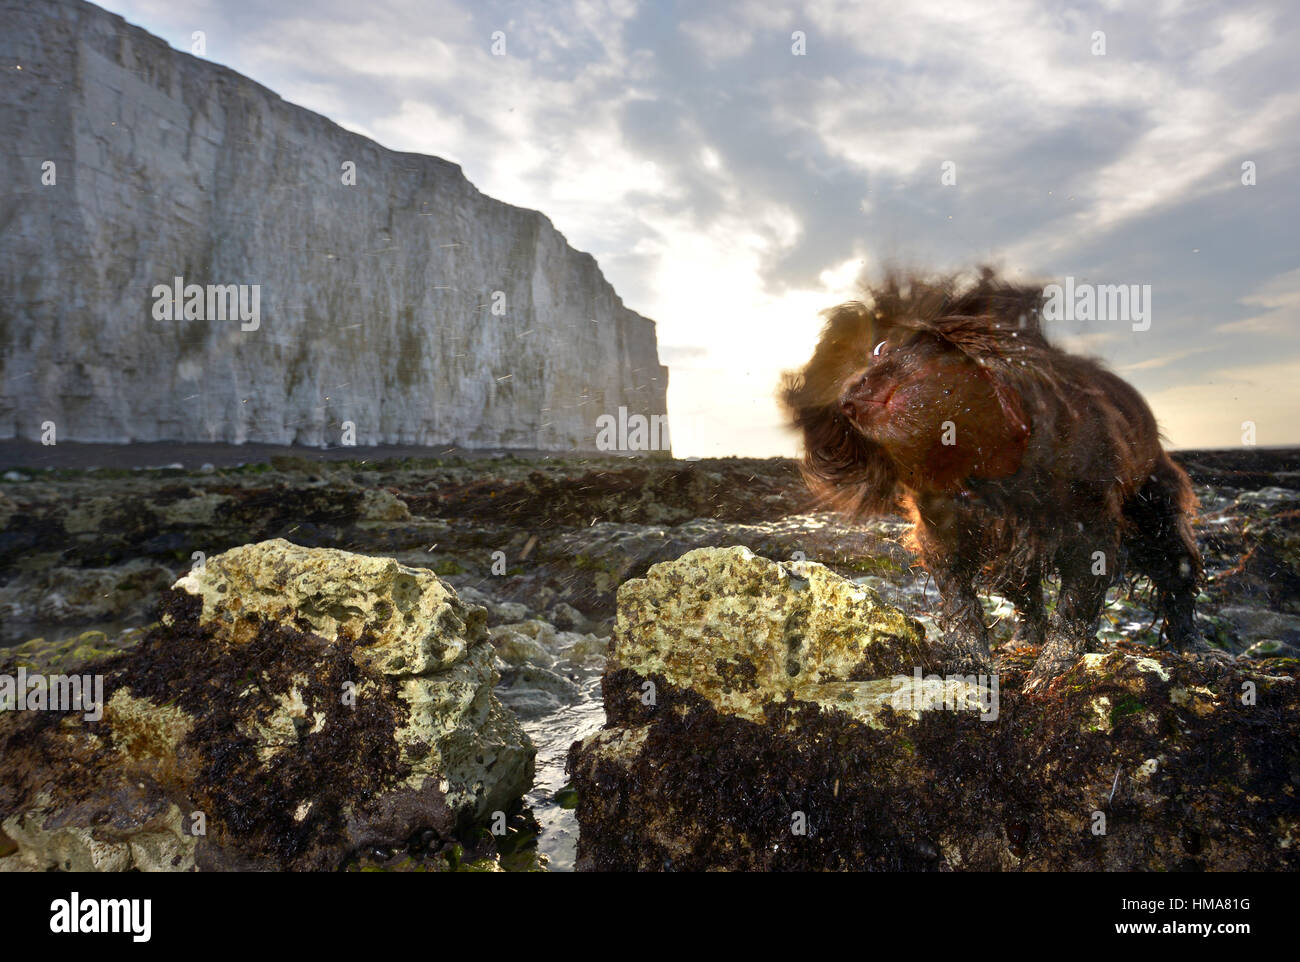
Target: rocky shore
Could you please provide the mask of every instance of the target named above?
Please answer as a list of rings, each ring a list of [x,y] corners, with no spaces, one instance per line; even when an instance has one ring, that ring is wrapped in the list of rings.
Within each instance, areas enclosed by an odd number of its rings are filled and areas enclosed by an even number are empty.
[[[882,703],[895,678],[924,668],[938,595],[901,544],[901,518],[853,526],[813,508],[787,459],[688,461],[529,456],[327,462],[288,454],[258,465],[149,469],[13,468],[0,485],[0,671],[67,672],[93,664],[105,677],[105,718],[2,712],[1,869],[97,864],[103,867],[605,868],[614,867],[1229,867],[1224,825],[1246,825],[1257,867],[1287,865],[1295,815],[1295,675],[1300,634],[1300,466],[1291,452],[1185,453],[1202,501],[1197,530],[1209,574],[1198,615],[1211,641],[1242,659],[1217,667],[1159,651],[1145,583],[1117,587],[1106,610],[1098,650],[1046,702],[1019,698],[1018,679],[1034,652],[1010,647],[1010,605],[994,595],[983,599],[999,648],[1001,715],[992,725],[970,711],[898,711]],[[656,616],[656,641],[644,634],[651,587],[683,564],[728,599]],[[425,630],[423,668],[372,657],[380,649],[416,651],[385,619],[398,581],[417,586],[412,616]],[[492,778],[446,773],[451,730],[497,759]],[[319,585],[350,586],[362,599],[341,618],[293,579],[312,570]],[[670,771],[698,788],[711,756],[736,768],[707,793],[645,775]],[[417,718],[438,686],[455,687],[462,717]],[[700,564],[742,549],[756,568],[739,581]],[[48,765],[54,747],[95,775],[71,785]],[[371,693],[365,713],[338,704],[333,689],[348,679]],[[273,795],[234,790],[228,769],[258,785],[270,764]],[[154,739],[153,755],[117,731],[139,719]],[[841,647],[882,617],[870,655]],[[1130,827],[1094,841],[1094,812]],[[208,607],[221,584],[226,606],[249,605],[250,620]],[[734,634],[735,625],[780,622],[781,632]],[[207,836],[184,834],[193,811],[206,813]],[[847,825],[859,825],[860,856],[842,845]],[[975,787],[988,770],[1002,771],[1001,789]],[[454,785],[481,783],[484,796],[471,803]],[[808,835],[791,835],[793,812],[803,812]],[[309,778],[317,752],[338,760]],[[646,681],[656,686],[657,708],[641,702]],[[1246,682],[1258,693],[1254,707],[1239,703]],[[298,823],[292,816],[313,797],[321,801]],[[138,773],[149,790],[121,790]]]
[[[577,868],[592,870],[1103,870],[1118,871],[1295,870],[1300,807],[1295,799],[1300,708],[1293,661],[1245,662],[1238,669],[1125,643],[1087,656],[1042,698],[1021,695],[1029,651],[1002,651],[994,675],[953,677],[931,672],[923,627],[865,589],[812,562],[771,562],[741,548],[695,550],[624,585],[604,691],[607,727],[575,745],[570,756],[581,829]]]

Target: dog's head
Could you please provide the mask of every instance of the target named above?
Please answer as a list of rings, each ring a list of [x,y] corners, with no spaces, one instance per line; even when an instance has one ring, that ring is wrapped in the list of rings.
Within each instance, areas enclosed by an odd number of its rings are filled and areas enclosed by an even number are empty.
[[[1050,350],[1040,334],[1036,312],[1038,290],[1000,285],[987,273],[976,286],[959,292],[952,281],[936,284],[892,278],[872,292],[872,303],[852,302],[832,309],[812,358],[801,371],[785,375],[781,397],[793,425],[804,434],[804,473],[812,488],[835,507],[856,514],[892,509],[901,487],[911,491],[953,492],[971,478],[1004,478],[1018,471],[1030,436],[1030,416],[1009,372],[1038,352]]]

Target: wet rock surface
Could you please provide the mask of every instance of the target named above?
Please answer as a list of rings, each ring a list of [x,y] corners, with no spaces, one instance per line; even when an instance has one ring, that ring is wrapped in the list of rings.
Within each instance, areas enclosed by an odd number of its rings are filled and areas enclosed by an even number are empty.
[[[301,546],[339,548],[435,573],[469,606],[482,606],[500,704],[517,715],[537,749],[537,775],[525,799],[541,826],[537,849],[555,870],[575,863],[574,793],[563,770],[569,747],[606,723],[600,687],[621,584],[698,548],[742,546],[779,562],[816,561],[914,618],[932,640],[939,595],[901,542],[907,525],[890,517],[855,526],[814,509],[788,459],[634,460],[613,457],[489,456],[347,461],[311,453],[278,455],[267,463],[181,466],[140,470],[16,467],[0,481],[0,646],[0,670],[55,670],[137,647],[157,622],[153,607],[162,591],[201,562],[248,542],[280,538]],[[1198,624],[1224,651],[1247,654],[1253,665],[1287,665],[1296,654],[1292,618],[1300,615],[1300,569],[1295,548],[1300,495],[1295,455],[1275,452],[1194,452],[1184,455],[1203,503],[1196,529],[1210,576],[1198,605]],[[1151,647],[1159,638],[1145,582],[1114,588],[1102,620],[1098,650],[1122,642]],[[1033,650],[1010,647],[1014,620],[1006,599],[986,594],[983,604],[1003,661],[1014,666],[1032,658]],[[371,865],[409,864],[409,845],[372,852]],[[511,831],[525,839],[538,830],[511,817]]]
[[[626,582],[619,590],[619,611],[607,673],[630,671],[644,679],[658,677],[704,696],[725,712],[761,721],[766,701],[785,699],[787,691],[804,700],[842,702],[846,689],[841,683],[868,680],[938,663],[938,655],[927,643],[922,625],[881,601],[878,595],[812,562],[773,563],[742,547],[697,549],[674,560],[652,567],[645,578]],[[606,702],[607,713],[620,714]]]
[[[102,676],[102,711],[75,711],[64,705],[0,714],[0,751],[6,775],[0,794],[0,823],[18,850],[0,868],[39,870],[335,869],[424,837],[421,853],[436,859],[497,813],[503,821],[532,782],[535,749],[492,692],[497,676],[481,608],[467,606],[434,574],[390,561],[274,540],[223,552],[178,581],[159,606],[160,621],[137,644],[116,654],[82,653],[81,669]],[[76,650],[34,665],[32,670],[75,670]]]
[[[996,679],[923,677],[922,633],[871,593],[809,562],[777,564],[740,549],[709,549],[654,567],[646,579],[622,586],[611,660],[604,680],[605,728],[574,745],[569,758],[580,828],[577,868],[593,870],[1293,870],[1298,866],[1300,702],[1293,658],[1233,667],[1125,644],[1086,657],[1040,697],[1020,693],[1031,660],[1011,651],[998,659]],[[772,661],[792,647],[773,643],[788,632],[792,594],[808,594],[809,625],[798,653],[785,666]],[[702,598],[712,617],[700,620]]]
[[[317,462],[283,455],[267,463],[197,472],[171,468],[136,471],[30,470],[0,484],[0,644],[14,644],[51,632],[65,634],[111,623],[146,624],[157,592],[202,559],[239,545],[279,537],[307,547],[329,547],[390,557],[437,572],[456,586],[473,586],[490,606],[517,603],[514,620],[555,610],[567,629],[611,619],[616,584],[692,547],[733,542],[739,517],[779,519],[810,507],[787,461],[635,462],[620,458],[424,460],[380,463]],[[796,540],[803,523],[744,531],[740,537],[777,549]],[[836,547],[846,556],[873,547],[877,539],[858,533]]]

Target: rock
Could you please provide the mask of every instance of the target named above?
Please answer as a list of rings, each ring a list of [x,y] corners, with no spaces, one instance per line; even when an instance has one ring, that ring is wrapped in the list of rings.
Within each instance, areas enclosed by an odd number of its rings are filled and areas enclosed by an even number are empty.
[[[23,573],[0,588],[0,618],[18,623],[37,622],[49,627],[111,621],[122,609],[142,609],[175,579],[174,569],[141,559],[109,567],[94,569],[58,567],[42,572]]]
[[[359,510],[359,518],[363,521],[376,521],[385,522],[408,521],[412,518],[407,505],[387,489],[367,489],[364,493]]]
[[[548,620],[558,629],[566,631],[577,629],[586,624],[587,619],[582,613],[570,605],[562,602],[552,607],[548,613]]]
[[[529,664],[544,668],[548,668],[554,664],[556,659],[547,648],[533,637],[518,631],[510,626],[499,626],[490,630],[489,635],[498,654],[505,663],[514,666]]]
[[[490,620],[500,623],[515,624],[523,621],[529,617],[530,611],[526,605],[516,602],[496,602],[488,601],[487,607]]]
[[[557,478],[552,471],[533,470],[521,479],[478,477],[464,483],[441,486],[426,510],[443,515],[491,520],[533,530],[555,525],[589,526],[598,521],[626,524],[674,525],[701,518],[717,521],[749,521],[783,516],[806,504],[793,463],[776,459],[750,461],[751,471],[726,459],[709,462],[709,467],[666,460],[633,461],[592,471],[577,479]]]
[[[468,607],[434,574],[386,560],[275,540],[222,552],[177,582],[161,604],[161,622],[137,646],[94,666],[103,677],[104,717],[95,721],[73,712],[0,713],[0,748],[7,776],[0,788],[0,826],[19,848],[0,868],[146,869],[334,869],[366,849],[399,847],[420,830],[444,839],[512,807],[531,783],[535,752],[527,736],[494,696],[493,648],[487,639],[482,609]]]
[[[470,585],[461,585],[457,587],[457,593],[461,600],[468,605],[475,605],[486,608],[491,601],[485,594],[476,588]]]
[[[695,549],[675,561],[653,566],[645,578],[628,581],[618,590],[618,618],[614,633],[611,670],[628,670],[646,678],[656,676],[715,701],[723,710],[752,719],[762,719],[766,703],[792,689],[800,699],[841,701],[845,690],[838,684],[904,673],[933,663],[920,624],[882,602],[873,590],[856,585],[814,562],[771,562],[742,547]]]
[[[498,696],[506,706],[523,721],[532,721],[557,712],[564,706],[562,700],[550,693],[539,689],[527,688],[506,688],[499,691]]]
[[[1020,693],[1033,655],[1005,658],[996,678],[920,678],[908,666],[925,665],[919,627],[873,594],[814,564],[769,562],[742,549],[693,551],[620,588],[612,658],[603,681],[607,726],[571,747],[568,764],[578,802],[578,868],[625,870],[789,869],[888,870],[1296,870],[1300,807],[1293,782],[1300,765],[1300,706],[1293,660],[1233,666],[1132,646],[1085,656],[1041,696]]]
[[[525,689],[544,691],[554,696],[562,702],[569,703],[576,701],[580,696],[581,692],[578,685],[556,672],[549,669],[531,665],[526,665],[505,670],[501,675],[502,691],[512,689],[516,690]]]
[[[582,634],[562,633],[561,640],[564,646],[561,650],[564,657],[574,664],[583,665],[605,661],[610,640],[609,635]]]
[[[39,439],[45,420],[58,424],[58,441],[186,441],[339,446],[353,425],[356,445],[408,444],[594,451],[599,415],[664,415],[667,371],[658,361],[655,324],[625,306],[590,255],[574,250],[544,215],[487,198],[450,161],[386,149],[218,64],[195,57],[87,2],[6,3],[3,18],[10,83],[0,104],[0,179],[27,185],[26,202],[0,232],[0,264],[40,267],[0,271],[0,438]],[[243,286],[245,308],[258,296],[257,318],[158,320],[153,316],[160,294],[178,279],[208,289],[204,312],[217,306],[210,286]],[[30,157],[55,161],[57,182],[46,187],[31,180]]]
[[[581,700],[584,692],[578,684],[553,669],[558,660],[554,652],[572,643],[572,636],[556,632],[549,623],[534,620],[492,629],[499,656],[509,667],[502,668],[500,683],[496,690],[498,697],[524,721],[535,720]]]
[[[1263,608],[1230,606],[1219,608],[1219,616],[1229,621],[1247,643],[1263,640],[1279,640],[1293,646],[1300,643],[1300,616],[1271,611]]]
[[[1250,519],[1243,527],[1242,536],[1245,553],[1238,567],[1237,578],[1248,587],[1247,595],[1269,606],[1300,614],[1300,510],[1293,509],[1262,517]]]
[[[1300,659],[1300,649],[1292,645],[1274,640],[1260,640],[1250,645],[1243,653],[1245,657],[1258,659],[1280,657]]]
[[[587,665],[603,661],[606,656],[609,638],[569,631],[558,631],[549,623],[535,618],[526,621],[497,626],[489,629],[489,635],[497,649],[498,656],[507,664],[514,666],[532,666],[552,670],[562,658],[570,667]]]
[[[1293,507],[1300,503],[1300,492],[1291,489],[1274,486],[1269,486],[1257,490],[1242,492],[1237,498],[1237,502],[1242,505],[1259,506],[1267,508],[1273,508],[1279,505],[1289,504]]]
[[[510,623],[503,627],[527,636],[537,641],[549,650],[553,650],[558,645],[558,636],[553,625],[539,619],[527,619],[527,620]]]
[[[92,630],[58,641],[48,641],[43,638],[32,639],[24,643],[0,650],[0,670],[11,672],[20,666],[30,672],[53,673],[68,673],[138,644],[144,635],[143,629],[127,629],[111,637],[102,631]]]

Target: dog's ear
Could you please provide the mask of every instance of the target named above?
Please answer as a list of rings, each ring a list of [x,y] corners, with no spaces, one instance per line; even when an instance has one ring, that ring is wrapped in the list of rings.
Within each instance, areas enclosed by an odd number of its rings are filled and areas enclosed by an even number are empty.
[[[1021,394],[1000,372],[982,366],[978,371],[992,389],[1001,416],[994,415],[986,421],[988,433],[979,452],[980,456],[972,467],[972,476],[994,478],[1010,476],[1019,470],[1032,432],[1031,424]]]
[[[891,512],[898,507],[898,475],[891,460],[878,444],[862,436],[836,408],[827,404],[790,410],[791,422],[803,434],[804,454],[800,467],[804,481],[822,505],[852,518]],[[787,375],[788,381],[798,375]]]
[[[778,396],[790,424],[802,433],[805,453],[800,469],[808,486],[822,503],[851,517],[893,510],[897,501],[897,476],[884,450],[858,433],[840,411],[840,400],[845,382],[869,363],[872,346],[888,332],[878,316],[861,302],[848,302],[826,312],[827,320],[811,360],[799,371],[784,374]]]
[[[846,380],[868,364],[875,337],[880,331],[879,321],[867,306],[859,302],[848,302],[824,312],[827,319],[812,357],[801,371],[784,375],[781,398],[788,410],[792,412],[819,407],[838,409],[839,398]]]

